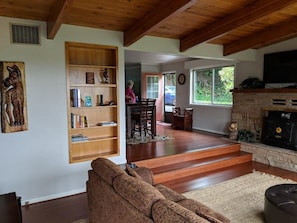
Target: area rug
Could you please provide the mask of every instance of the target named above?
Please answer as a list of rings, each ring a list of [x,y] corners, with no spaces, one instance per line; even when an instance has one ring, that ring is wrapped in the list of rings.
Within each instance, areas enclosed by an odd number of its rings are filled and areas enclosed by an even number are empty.
[[[232,223],[264,223],[264,194],[267,188],[276,184],[291,183],[297,183],[297,182],[260,172],[255,171],[249,174],[226,181],[204,188],[191,191],[184,193],[187,198],[191,198],[196,200],[223,214],[230,219]]]
[[[129,144],[135,144],[148,143],[152,142],[163,141],[171,139],[172,139],[174,138],[164,135],[157,135],[152,139],[151,135],[150,137],[149,135],[141,138],[139,135],[135,135],[133,138],[129,139],[126,140],[126,143]]]

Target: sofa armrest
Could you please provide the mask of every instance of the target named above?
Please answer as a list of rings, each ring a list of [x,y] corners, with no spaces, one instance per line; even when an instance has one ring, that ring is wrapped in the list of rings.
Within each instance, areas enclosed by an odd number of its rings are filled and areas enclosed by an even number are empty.
[[[128,164],[126,164],[126,170],[129,175],[135,177],[139,179],[141,179],[152,185],[154,185],[153,175],[152,171],[148,168],[144,167],[137,167],[133,168]]]
[[[155,187],[155,188],[159,190],[159,192],[161,192],[165,198],[174,202],[177,202],[185,199],[187,198],[183,195],[175,191],[170,188],[169,188],[164,185],[160,184],[156,184]]]

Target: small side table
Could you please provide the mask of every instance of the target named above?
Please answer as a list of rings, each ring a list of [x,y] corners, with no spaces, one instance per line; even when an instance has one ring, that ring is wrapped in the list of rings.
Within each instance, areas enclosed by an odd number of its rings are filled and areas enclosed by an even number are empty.
[[[17,193],[13,192],[11,193],[0,195],[0,209],[1,223],[22,223],[21,203],[21,198],[16,196],[16,194]]]

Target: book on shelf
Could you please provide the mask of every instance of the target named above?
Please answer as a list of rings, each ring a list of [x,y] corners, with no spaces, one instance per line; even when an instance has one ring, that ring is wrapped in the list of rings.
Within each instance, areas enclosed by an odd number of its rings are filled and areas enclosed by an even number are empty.
[[[88,124],[87,116],[83,116],[72,113],[71,114],[71,128],[80,128],[89,127]]]
[[[116,122],[112,121],[101,121],[96,124],[99,126],[113,126],[117,124]]]
[[[89,140],[88,137],[81,134],[75,134],[77,135],[73,135],[71,136],[72,142],[89,141],[87,140]]]
[[[95,77],[94,72],[86,72],[86,84],[95,84]]]
[[[90,96],[85,96],[85,106],[88,107],[92,107],[92,97]]]
[[[71,107],[81,107],[81,102],[80,89],[74,88],[76,89],[70,89],[70,99]]]

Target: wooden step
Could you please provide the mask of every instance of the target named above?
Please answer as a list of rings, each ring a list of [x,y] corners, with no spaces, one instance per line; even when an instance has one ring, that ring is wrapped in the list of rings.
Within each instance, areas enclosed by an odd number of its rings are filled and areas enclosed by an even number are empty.
[[[178,154],[164,157],[161,157],[145,160],[134,162],[138,166],[144,166],[151,169],[154,174],[154,179],[155,183],[162,183],[178,179],[189,177],[189,176],[207,172],[224,168],[252,161],[252,154],[240,151],[240,144],[232,144],[234,145],[222,146],[217,148],[213,148],[209,149],[199,150],[182,154]]]
[[[165,163],[167,165],[179,163],[187,161],[199,159],[216,156],[224,154],[236,152],[240,151],[240,144],[236,143],[233,143],[235,144],[220,146],[221,147],[209,148],[201,149],[194,151],[167,156],[159,157],[143,160],[132,162],[134,163],[138,166],[141,166],[146,167],[151,169],[159,167],[164,166]]]
[[[187,166],[185,165],[190,163],[184,163],[184,167],[179,169],[173,168],[172,170],[168,170],[164,172],[154,173],[153,169],[155,183],[160,183],[172,180],[180,179],[183,178],[198,174],[216,170],[221,169],[232,166],[252,161],[252,154],[243,152],[232,153],[215,157],[199,160],[198,159],[196,163],[191,163],[191,164]]]

